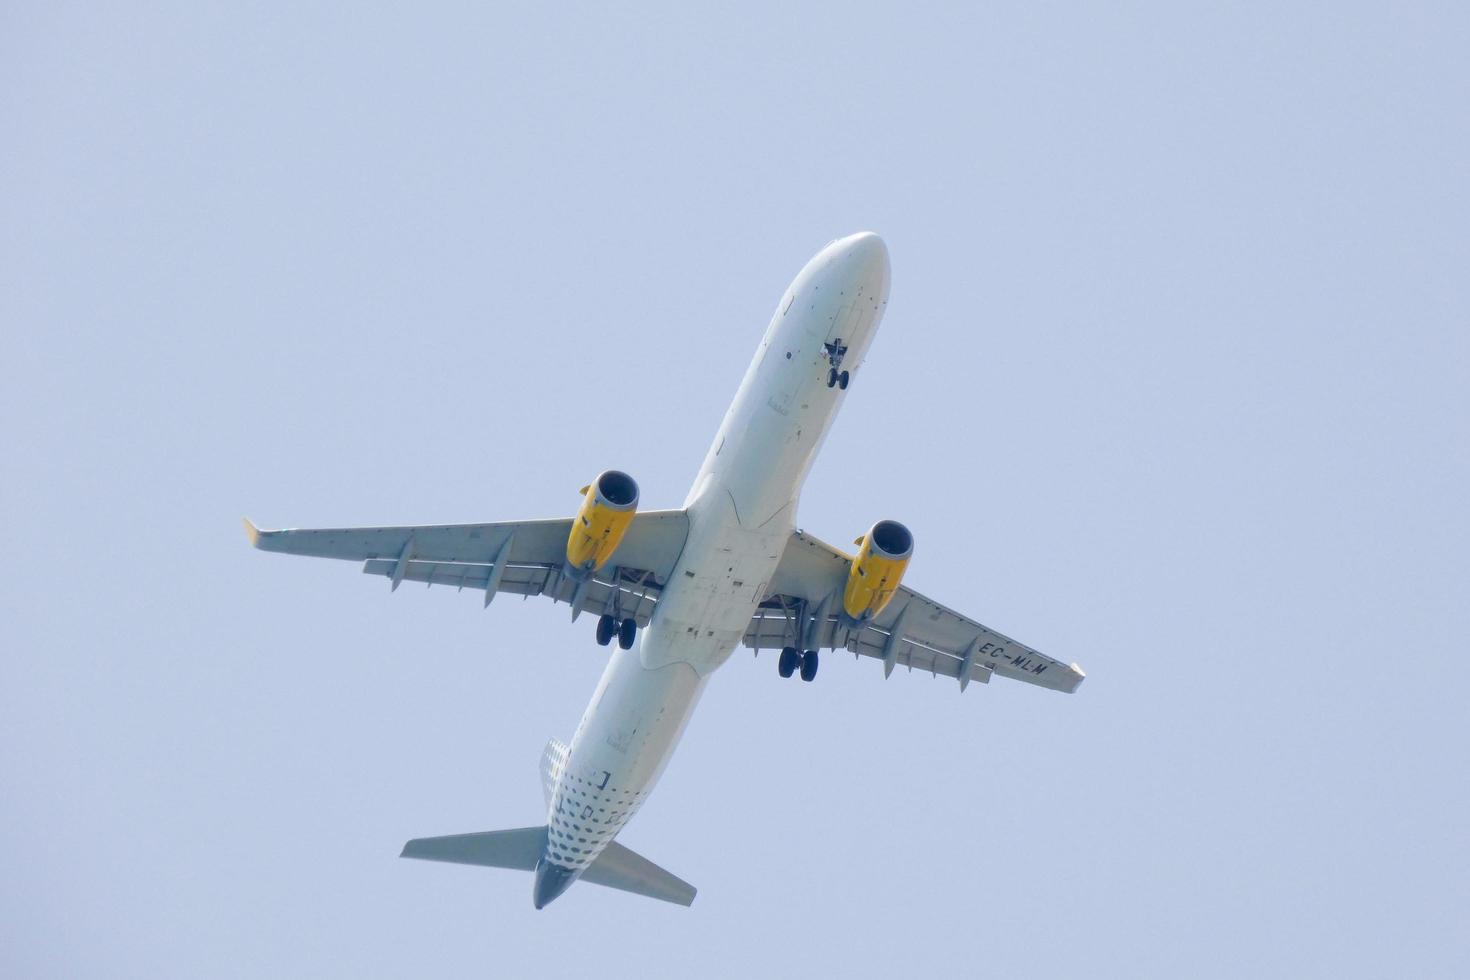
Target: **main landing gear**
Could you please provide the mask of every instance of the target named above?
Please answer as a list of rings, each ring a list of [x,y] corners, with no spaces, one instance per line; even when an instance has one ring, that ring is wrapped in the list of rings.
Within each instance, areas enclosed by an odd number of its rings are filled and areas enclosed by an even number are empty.
[[[636,621],[631,618],[625,619],[620,622],[610,615],[604,614],[598,618],[596,630],[596,638],[599,645],[608,646],[616,635],[619,647],[624,650],[631,649],[635,640],[637,628]]]
[[[818,650],[809,650],[804,653],[793,647],[784,647],[778,661],[778,672],[782,678],[788,678],[799,670],[802,680],[808,682],[813,681],[818,671],[819,661]]]

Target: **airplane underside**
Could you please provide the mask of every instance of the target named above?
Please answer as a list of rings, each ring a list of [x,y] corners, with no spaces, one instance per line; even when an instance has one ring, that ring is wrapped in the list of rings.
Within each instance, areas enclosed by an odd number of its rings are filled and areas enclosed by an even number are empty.
[[[401,856],[534,872],[533,903],[541,909],[579,880],[679,904],[691,904],[695,888],[614,840],[655,787],[710,677],[738,647],[779,650],[777,673],[814,681],[822,649],[842,650],[881,661],[885,679],[899,666],[957,680],[959,691],[997,675],[1064,692],[1076,691],[1085,674],[927,598],[901,582],[915,550],[913,535],[898,521],[880,520],[855,541],[856,555],[828,545],[794,526],[801,487],[865,356],[886,307],[889,282],[888,252],[878,235],[863,232],[831,243],[808,263],[783,295],[682,509],[640,512],[638,484],[626,473],[609,469],[583,488],[575,517],[479,524],[262,531],[245,521],[252,544],[261,550],[360,561],[365,574],[388,578],[393,589],[408,580],[481,591],[487,608],[498,594],[547,596],[596,617],[595,641],[611,650],[610,660],[568,746],[552,740],[541,761],[548,816],[540,826],[409,840]]]

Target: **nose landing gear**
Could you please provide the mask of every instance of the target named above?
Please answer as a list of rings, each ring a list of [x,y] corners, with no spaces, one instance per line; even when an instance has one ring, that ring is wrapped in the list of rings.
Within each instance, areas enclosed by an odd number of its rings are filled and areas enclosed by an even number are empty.
[[[829,372],[827,383],[828,388],[838,387],[844,391],[848,386],[850,376],[848,371],[841,369],[842,361],[848,349],[842,342],[842,338],[835,338],[834,342],[824,343],[824,351],[831,366]]]

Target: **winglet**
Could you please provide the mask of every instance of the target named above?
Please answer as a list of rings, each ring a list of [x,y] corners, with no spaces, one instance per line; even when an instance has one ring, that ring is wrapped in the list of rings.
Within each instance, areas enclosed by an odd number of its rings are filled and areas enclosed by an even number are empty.
[[[242,519],[243,524],[252,547],[259,548],[260,530],[247,517]]]

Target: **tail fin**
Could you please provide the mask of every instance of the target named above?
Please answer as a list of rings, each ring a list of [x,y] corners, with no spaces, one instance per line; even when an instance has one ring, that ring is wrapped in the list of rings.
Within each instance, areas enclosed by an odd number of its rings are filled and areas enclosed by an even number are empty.
[[[544,749],[540,765],[543,793],[546,805],[550,807],[557,781],[565,768],[569,753],[568,747],[557,739],[551,738]]]
[[[545,826],[415,839],[408,841],[401,852],[402,857],[530,871],[534,870],[546,844],[547,830]]]

